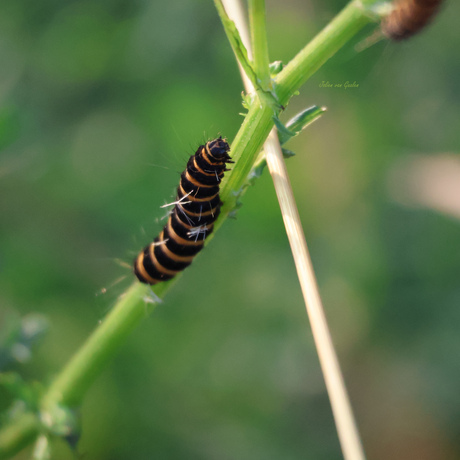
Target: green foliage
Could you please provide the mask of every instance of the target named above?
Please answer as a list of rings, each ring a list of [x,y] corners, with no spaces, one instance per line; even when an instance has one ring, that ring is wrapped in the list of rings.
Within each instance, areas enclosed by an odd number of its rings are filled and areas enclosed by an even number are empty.
[[[36,358],[19,369],[25,383],[38,378],[45,382],[68,361],[131,282],[131,272],[114,261],[120,258],[129,265],[135,254],[161,227],[159,206],[168,201],[187,158],[201,141],[220,133],[232,140],[241,123],[239,75],[217,17],[207,2],[138,3],[106,0],[102,4],[41,2],[34,4],[19,0],[0,4],[0,61],[0,89],[5,109],[1,116],[1,284],[2,308],[15,308],[24,316],[33,311],[44,312],[52,325],[49,335],[34,352]],[[437,22],[424,34],[400,48],[384,43],[357,55],[352,42],[318,72],[286,110],[287,117],[316,101],[329,107],[328,116],[290,142],[297,155],[288,165],[328,313],[360,422],[374,419],[373,430],[385,436],[363,435],[369,453],[397,449],[405,439],[405,452],[418,452],[427,438],[435,452],[458,452],[457,332],[459,255],[455,249],[460,236],[458,222],[435,211],[404,206],[386,191],[391,172],[408,152],[433,156],[440,152],[458,152],[458,63],[453,59],[460,44],[454,33],[458,6],[450,3]],[[246,197],[236,222],[230,220],[149,319],[145,305],[139,315],[146,319],[88,394],[82,410],[84,428],[80,451],[100,460],[157,458],[330,459],[340,455],[307,325],[271,184],[264,176]],[[272,5],[268,12],[268,38],[271,56],[287,62],[344,5],[340,1]],[[54,458],[73,458],[67,447],[53,444]],[[32,416],[21,425],[36,436],[37,422]],[[343,89],[346,80],[359,82],[358,89]],[[320,87],[324,80],[343,87]],[[356,41],[373,32],[370,26]]]
[[[302,111],[288,121],[287,125],[283,125],[279,119],[275,118],[274,120],[278,133],[280,144],[283,145],[292,138],[296,136],[304,129],[319,118],[327,110],[323,107],[313,106]]]
[[[225,30],[231,46],[238,61],[241,65],[254,87],[263,91],[266,90],[260,86],[260,81],[253,67],[253,63],[249,59],[247,50],[242,41],[240,34],[233,21],[229,19],[221,0],[215,0],[215,5]]]
[[[30,359],[32,352],[32,347],[46,334],[48,327],[48,322],[44,316],[36,313],[33,313],[21,318],[16,314],[4,314],[2,327],[0,330],[0,370],[3,370],[15,363],[19,364],[26,362]]]

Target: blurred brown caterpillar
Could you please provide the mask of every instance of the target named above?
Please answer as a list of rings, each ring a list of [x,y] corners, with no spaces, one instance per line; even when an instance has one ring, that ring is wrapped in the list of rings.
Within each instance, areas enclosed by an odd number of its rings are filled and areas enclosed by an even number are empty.
[[[432,19],[436,15],[440,8],[442,0],[396,0],[394,10],[382,21],[381,28],[382,32],[388,38],[395,41],[403,40],[409,38],[424,28]]]
[[[205,239],[212,232],[214,223],[219,215],[222,203],[219,196],[219,185],[226,169],[226,163],[233,163],[228,153],[230,149],[228,143],[220,137],[200,146],[195,153],[188,161],[186,170],[181,174],[175,205],[160,235],[149,245],[142,250],[134,262],[134,273],[142,283],[153,285],[170,279],[191,264],[194,257],[203,248]]]

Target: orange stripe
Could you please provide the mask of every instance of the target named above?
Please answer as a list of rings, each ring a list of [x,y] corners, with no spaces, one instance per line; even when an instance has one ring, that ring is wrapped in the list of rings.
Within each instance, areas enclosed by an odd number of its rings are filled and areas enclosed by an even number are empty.
[[[202,152],[202,155],[209,164],[216,165],[222,165],[225,163],[221,161],[219,162],[218,160],[217,163],[212,163],[209,159],[209,157],[211,157],[215,159],[212,155],[209,148],[209,142],[208,142],[205,147],[206,147],[206,152]]]
[[[171,275],[173,276],[177,274],[181,270],[170,270],[164,267],[159,263],[154,254],[154,249],[156,244],[159,244],[157,243],[151,243],[149,247],[149,252],[150,258],[153,264],[157,269],[159,271],[167,275]]]
[[[171,225],[171,223],[168,219],[168,223],[167,226],[168,232],[173,240],[178,244],[189,246],[201,246],[202,244],[201,240],[199,241],[192,241],[186,240],[179,236],[174,230]]]
[[[210,154],[209,154],[205,151],[202,152],[202,157],[209,165],[214,166],[218,164],[219,163],[212,163],[209,159]],[[206,145],[206,149],[208,149],[207,147]]]
[[[194,228],[195,228],[195,227],[184,223],[178,216],[177,219],[178,220],[180,225],[184,227],[188,230],[190,230]]]
[[[218,206],[208,211],[203,212],[199,213],[194,213],[187,210],[180,204],[177,205],[178,207],[179,205],[181,209],[186,215],[194,217],[198,217],[205,216],[214,215],[218,208]],[[189,228],[194,228],[192,227],[191,227]]]
[[[209,197],[203,198],[196,198],[192,193],[194,192],[188,194],[183,188],[181,183],[179,186],[185,200],[190,198],[190,200],[196,202],[200,202],[204,203],[210,201],[216,197],[217,195],[218,197],[219,192]]]
[[[155,284],[162,281],[153,278],[147,273],[143,265],[144,254],[143,250],[139,255],[136,260],[136,269],[144,279],[146,281],[150,284]]]
[[[187,169],[185,172],[185,175],[186,179],[194,185],[199,187],[206,188],[211,188],[215,186],[216,185],[211,185],[203,184],[199,183],[195,178],[193,178],[189,173]]]
[[[161,249],[165,255],[176,262],[190,262],[194,259],[195,255],[189,256],[181,256],[177,255],[170,250],[166,245],[162,245]]]
[[[186,224],[177,216],[178,224],[186,228],[187,230],[192,231],[197,228],[201,226],[197,225],[195,225],[193,226]],[[208,229],[212,229],[212,228],[214,224],[212,221],[211,223],[207,223],[206,226]],[[171,217],[170,218],[171,220]]]
[[[188,230],[193,230],[191,229],[196,228],[196,226],[193,226],[185,223],[180,219],[178,215],[177,216],[177,220],[178,220],[180,225],[184,227]],[[171,219],[171,218],[172,217],[168,218]]]
[[[202,174],[203,174],[207,176],[215,176],[215,173],[212,173],[206,172],[200,168],[196,162],[196,158],[194,156],[194,161],[193,159],[195,169]]]

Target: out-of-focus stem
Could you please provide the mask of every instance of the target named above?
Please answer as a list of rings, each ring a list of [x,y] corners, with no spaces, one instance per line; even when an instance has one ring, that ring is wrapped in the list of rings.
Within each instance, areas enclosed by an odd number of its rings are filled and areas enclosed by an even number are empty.
[[[282,153],[277,134],[274,128],[264,146],[265,156],[269,170],[273,180],[296,268],[312,330],[320,362],[331,404],[340,441],[345,460],[364,460],[365,457],[337,357],[329,330],[308,249]]]
[[[329,396],[342,449],[345,460],[365,460],[365,456],[362,446],[343,378],[326,319],[305,237],[298,212],[278,137],[276,129],[273,127],[264,146],[265,158],[274,184],[296,268],[312,330],[320,362]],[[234,17],[236,24],[242,34],[247,34],[247,24],[238,17]],[[247,93],[254,90],[251,83],[248,79],[243,78]],[[238,0],[227,0],[228,4],[240,3]],[[285,77],[287,82],[292,83],[288,72]],[[229,5],[229,14],[231,15],[231,5]],[[317,40],[318,44],[325,40]]]

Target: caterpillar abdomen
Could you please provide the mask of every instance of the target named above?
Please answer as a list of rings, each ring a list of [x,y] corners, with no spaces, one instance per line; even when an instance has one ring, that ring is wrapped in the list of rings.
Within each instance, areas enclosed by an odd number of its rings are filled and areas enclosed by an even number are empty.
[[[134,262],[134,273],[141,282],[152,285],[171,279],[178,273],[190,265],[196,255],[204,247],[204,241],[212,231],[214,223],[219,215],[222,203],[219,196],[219,185],[226,170],[226,163],[232,162],[228,153],[230,149],[226,141],[220,137],[199,147],[196,152],[188,161],[186,170],[182,173],[177,193],[175,205],[160,235],[149,245],[142,250]]]
[[[398,0],[393,11],[383,20],[381,27],[382,31],[385,36],[393,40],[397,41],[409,38],[425,27],[437,13],[443,0]]]

